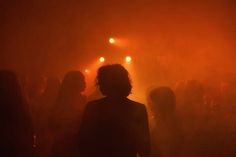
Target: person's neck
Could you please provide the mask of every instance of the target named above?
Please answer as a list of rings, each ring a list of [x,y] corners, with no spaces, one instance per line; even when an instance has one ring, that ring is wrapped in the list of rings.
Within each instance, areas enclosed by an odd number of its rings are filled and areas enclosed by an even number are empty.
[[[128,99],[126,97],[118,96],[107,96],[107,99],[117,101],[122,101]]]

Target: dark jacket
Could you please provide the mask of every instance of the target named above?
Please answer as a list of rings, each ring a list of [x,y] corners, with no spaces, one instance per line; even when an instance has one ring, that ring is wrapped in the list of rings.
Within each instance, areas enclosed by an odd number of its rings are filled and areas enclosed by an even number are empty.
[[[144,105],[130,100],[126,98],[120,99],[111,99],[106,97],[102,99],[94,101],[88,103],[85,110],[80,129],[78,143],[79,141],[79,152],[81,157],[136,157],[138,153],[141,157],[145,157],[149,156],[150,152],[150,139],[149,134],[148,119],[146,109]]]

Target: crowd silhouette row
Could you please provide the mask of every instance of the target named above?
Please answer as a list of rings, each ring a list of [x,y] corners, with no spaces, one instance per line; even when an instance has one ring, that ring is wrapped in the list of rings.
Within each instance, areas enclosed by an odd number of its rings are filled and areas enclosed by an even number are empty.
[[[139,157],[236,157],[236,120],[235,116],[236,106],[236,80],[225,82],[214,88],[195,80],[181,81],[177,82],[175,87],[162,86],[151,88],[147,95],[147,101],[145,105],[126,98],[133,92],[128,72],[121,64],[112,64],[103,66],[98,69],[96,80],[98,90],[91,96],[85,96],[83,93],[86,87],[85,76],[79,71],[68,71],[61,82],[57,77],[48,77],[45,84],[41,78],[37,78],[30,80],[19,78],[16,73],[10,70],[0,70],[0,155],[2,157]]]

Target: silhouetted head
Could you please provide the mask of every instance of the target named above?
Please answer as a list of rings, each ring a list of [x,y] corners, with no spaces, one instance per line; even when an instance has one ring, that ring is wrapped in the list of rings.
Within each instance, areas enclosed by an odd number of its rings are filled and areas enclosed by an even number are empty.
[[[97,75],[97,83],[103,95],[111,97],[127,97],[131,92],[132,87],[131,85],[131,81],[130,81],[128,72],[122,65],[118,64],[113,64],[109,65],[106,65],[99,68]]]
[[[5,70],[0,70],[0,109],[1,113],[0,115],[4,114],[9,114],[13,116],[18,116],[13,114],[18,114],[22,108],[26,106],[22,106],[25,102],[23,98],[22,93],[19,82],[15,73],[11,71]]]
[[[10,99],[14,99],[19,96],[20,90],[20,85],[18,81],[17,77],[14,72],[6,70],[1,70],[0,73],[0,85],[1,99],[5,99],[9,98]]]
[[[157,114],[162,114],[160,115],[167,114],[172,114],[175,110],[176,104],[176,100],[175,95],[171,88],[163,86],[164,87],[160,87],[153,89],[150,93],[150,99],[152,103],[152,105],[151,107],[154,113]]]
[[[83,74],[79,71],[69,71],[64,77],[64,78],[61,85],[60,94],[63,95],[69,95],[73,94],[72,95],[80,93],[84,91],[86,86],[85,82],[85,78]]]

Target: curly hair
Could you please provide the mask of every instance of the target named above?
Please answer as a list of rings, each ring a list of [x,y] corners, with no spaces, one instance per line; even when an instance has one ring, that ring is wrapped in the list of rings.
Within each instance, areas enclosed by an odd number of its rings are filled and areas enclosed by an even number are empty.
[[[128,71],[121,65],[119,64],[110,64],[112,65],[107,65],[100,67],[97,73],[97,84],[99,87],[103,95],[107,96],[126,97],[131,93],[132,86],[131,84],[131,80],[130,80]]]

